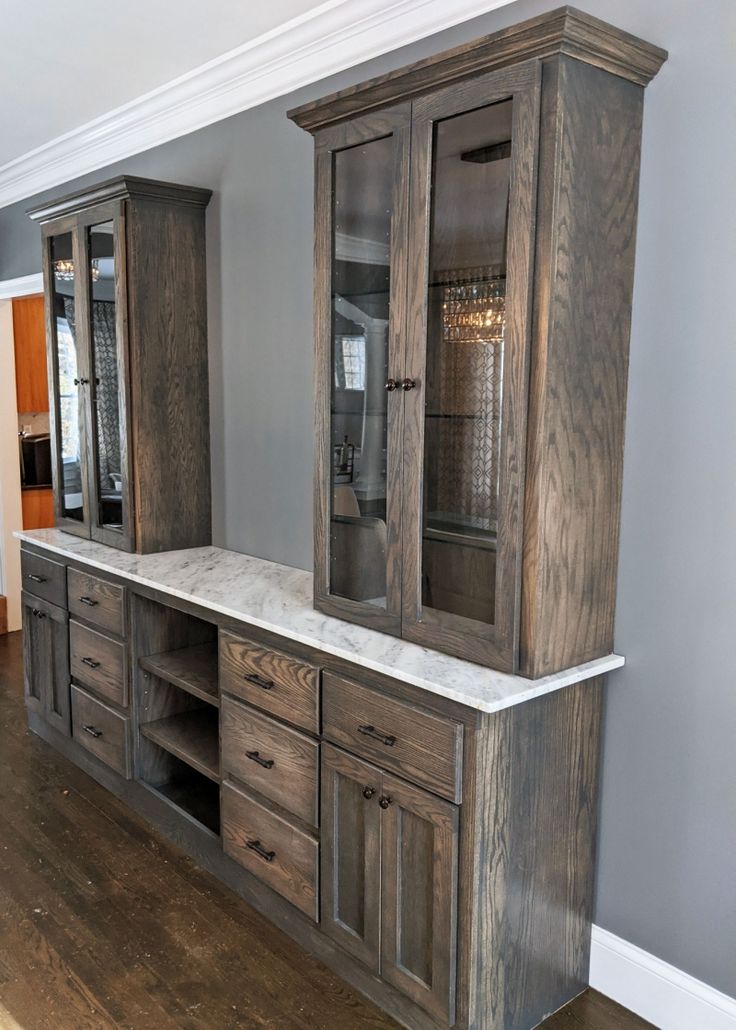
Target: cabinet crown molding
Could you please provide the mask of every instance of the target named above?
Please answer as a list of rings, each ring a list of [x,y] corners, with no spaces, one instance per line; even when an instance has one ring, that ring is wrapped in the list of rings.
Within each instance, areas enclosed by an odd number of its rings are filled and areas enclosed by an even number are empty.
[[[40,224],[111,201],[130,199],[149,199],[165,203],[205,208],[212,195],[212,191],[207,189],[177,184],[128,175],[124,175],[94,185],[43,203],[28,210],[29,217]]]
[[[657,73],[667,57],[667,51],[572,7],[565,6],[367,81],[290,110],[287,116],[303,129],[312,133],[331,125],[423,94],[449,84],[529,59],[545,59],[562,53],[645,87]]]

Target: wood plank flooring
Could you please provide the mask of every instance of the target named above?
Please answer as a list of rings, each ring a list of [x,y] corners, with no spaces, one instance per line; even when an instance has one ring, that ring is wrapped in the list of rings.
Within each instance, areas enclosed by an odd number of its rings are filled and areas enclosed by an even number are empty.
[[[233,1028],[364,1030],[396,1027],[391,1020],[205,872],[96,783],[27,730],[23,706],[20,634],[0,635],[0,1030],[227,1030]],[[545,1022],[543,1030],[642,1030],[649,1025],[591,990]]]

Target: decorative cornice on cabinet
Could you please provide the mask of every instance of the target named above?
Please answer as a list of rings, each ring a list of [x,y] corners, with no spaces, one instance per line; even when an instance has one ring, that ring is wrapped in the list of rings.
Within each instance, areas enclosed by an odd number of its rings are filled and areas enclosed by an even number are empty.
[[[0,167],[0,208],[26,199],[68,181],[184,135],[450,27],[509,4],[511,0],[407,0],[329,0],[320,6],[41,146]]]
[[[103,182],[91,188],[85,188],[30,209],[27,213],[35,221],[42,223],[107,202],[135,197],[149,199],[174,204],[205,208],[213,194],[211,190],[152,180],[134,176],[121,176]]]
[[[464,79],[530,59],[548,58],[557,54],[565,54],[646,87],[668,56],[666,51],[574,8],[566,6],[397,70],[289,111],[288,116],[305,130],[313,132],[346,119],[356,117]]]

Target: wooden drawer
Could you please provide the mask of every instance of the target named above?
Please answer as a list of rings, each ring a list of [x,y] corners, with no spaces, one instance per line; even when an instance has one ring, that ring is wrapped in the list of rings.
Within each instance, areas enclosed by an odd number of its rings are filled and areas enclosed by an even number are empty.
[[[315,733],[319,733],[319,669],[221,630],[219,648],[219,671],[221,688],[278,717]]]
[[[319,844],[312,836],[296,828],[286,820],[269,811],[225,781],[222,786],[222,836],[224,852],[314,920],[318,921],[318,884]]]
[[[367,758],[444,797],[456,802],[461,800],[462,725],[332,674],[325,671],[323,678],[323,735],[344,748]]]
[[[69,612],[103,629],[122,637],[126,635],[125,612],[125,588],[85,572],[69,567],[67,576]]]
[[[77,686],[72,685],[71,690],[72,716],[72,733],[75,740],[100,760],[127,779],[131,777],[130,766],[129,720],[93,697]]]
[[[128,686],[126,645],[88,627],[70,620],[70,662],[72,678],[106,699],[122,707],[128,707]]]
[[[62,608],[67,607],[66,565],[21,549],[21,568],[23,589]]]
[[[221,727],[222,773],[239,779],[288,811],[316,827],[318,821],[318,794],[319,742],[254,710],[235,700],[224,696],[221,705]]]

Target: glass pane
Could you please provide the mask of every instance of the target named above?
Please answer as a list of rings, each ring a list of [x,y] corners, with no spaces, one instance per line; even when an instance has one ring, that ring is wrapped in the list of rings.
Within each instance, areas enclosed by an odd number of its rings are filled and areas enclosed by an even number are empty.
[[[390,136],[334,154],[332,311],[330,582],[331,594],[386,607],[387,433],[387,397],[385,385],[388,372],[390,268],[389,264],[392,206],[393,142]]]
[[[116,328],[114,231],[114,223],[110,221],[91,227],[88,231],[92,365],[94,409],[93,415],[96,446],[96,524],[112,529],[122,530],[122,489],[120,407]]]
[[[490,624],[495,620],[496,545],[499,515],[499,463],[504,349],[506,252],[512,104],[510,100],[437,122],[434,126],[429,264],[423,513],[422,524],[422,606]]]
[[[51,243],[52,299],[56,336],[56,356],[58,376],[58,412],[60,435],[60,453],[61,515],[80,522],[84,521],[80,443],[80,400],[76,318],[75,313],[75,273],[72,250],[72,233],[66,233],[52,238]]]

